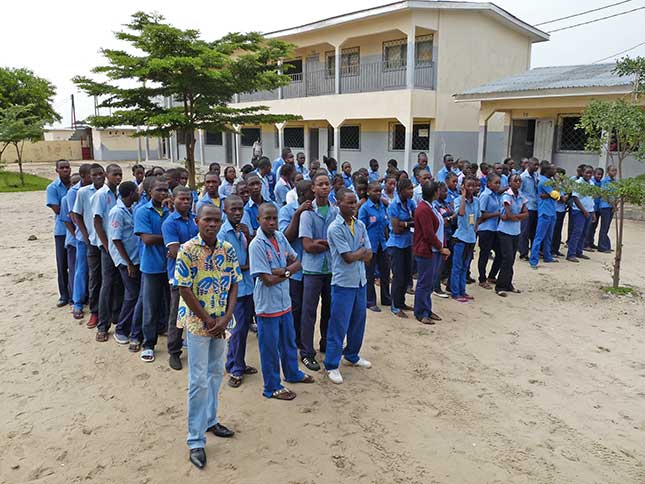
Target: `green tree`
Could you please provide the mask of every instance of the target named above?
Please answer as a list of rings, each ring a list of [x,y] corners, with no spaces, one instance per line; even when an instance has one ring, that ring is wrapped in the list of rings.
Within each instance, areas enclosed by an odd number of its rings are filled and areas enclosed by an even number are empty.
[[[10,145],[15,147],[20,173],[21,182],[24,186],[24,179],[22,161],[22,156],[25,140],[35,141],[42,138],[45,125],[50,124],[61,119],[52,106],[52,101],[55,94],[55,88],[49,81],[35,75],[32,71],[22,68],[15,69],[7,68],[0,68],[0,157]]]
[[[630,156],[640,160],[645,159],[645,111],[640,104],[640,96],[645,88],[645,58],[639,57],[635,59],[624,58],[617,63],[614,73],[633,78],[633,87],[631,96],[613,101],[592,100],[586,107],[579,124],[587,134],[587,150],[599,152],[608,147],[609,155],[618,172],[617,184],[599,195],[615,201],[617,213],[615,218],[616,244],[613,271],[613,286],[618,288],[620,281],[620,272],[623,246],[624,208],[626,202],[642,205],[645,186],[641,177],[634,179],[623,179],[623,164],[625,159]]]
[[[267,106],[234,107],[229,104],[235,94],[274,89],[289,83],[289,77],[281,73],[279,61],[290,54],[292,46],[282,41],[266,39],[259,33],[232,33],[214,41],[201,40],[199,31],[191,29],[183,30],[166,23],[161,15],[136,12],[124,31],[115,32],[116,38],[129,44],[131,50],[102,49],[107,65],[96,67],[91,72],[107,77],[103,82],[79,75],[72,80],[85,92],[102,100],[99,107],[111,108],[111,116],[91,116],[88,121],[96,126],[132,125],[143,128],[137,136],[167,136],[174,131],[186,133],[186,167],[190,173],[190,185],[195,186],[194,130],[232,131],[235,125],[273,123],[299,118],[297,116],[268,114]],[[174,100],[169,107],[162,101],[167,98]]]

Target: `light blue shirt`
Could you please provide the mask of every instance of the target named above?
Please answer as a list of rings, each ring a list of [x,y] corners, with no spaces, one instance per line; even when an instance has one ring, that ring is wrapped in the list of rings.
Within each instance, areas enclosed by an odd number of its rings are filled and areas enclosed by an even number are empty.
[[[278,219],[278,229],[283,233],[288,228],[299,205],[298,201],[294,201],[280,208]],[[301,237],[297,237],[294,241],[289,243],[297,254],[298,259],[302,261],[303,255],[303,247]],[[303,280],[303,275],[302,270],[291,275],[291,279],[298,281]]]
[[[135,234],[143,234],[162,235],[162,224],[169,215],[169,209],[163,206],[161,216],[154,206],[151,200],[137,209],[134,214],[134,230]],[[140,253],[140,269],[142,273],[149,274],[167,274],[167,266],[166,261],[167,249],[163,242],[149,245],[142,243],[142,249]]]
[[[245,214],[242,219],[242,223],[248,224],[250,231],[252,235],[258,230],[259,226],[259,221],[257,220],[259,213],[259,205],[266,203],[270,203],[274,205],[276,204],[270,200],[272,199],[263,197],[263,201],[257,204],[252,200],[254,199],[249,199],[247,203],[244,208]]]
[[[371,246],[374,253],[378,252],[379,248],[386,250],[387,239],[385,234],[385,230],[388,225],[387,207],[380,200],[377,206],[372,200],[368,199],[359,209],[359,219],[366,227]]]
[[[412,174],[411,180],[415,186],[419,184],[419,183],[416,177]],[[432,174],[429,165],[426,165],[426,167],[422,169],[427,172],[432,176]],[[414,173],[414,172],[419,165],[418,164],[413,167],[412,173]]]
[[[223,213],[222,199],[220,198],[216,199],[219,201],[219,205],[216,205],[215,203],[208,193],[205,193],[199,200],[196,205],[195,208],[195,214],[197,214],[202,206],[210,204],[210,205],[217,206],[222,210],[222,215]]]
[[[586,211],[590,213],[594,213],[594,200],[592,196],[581,196],[578,192],[573,192],[573,196],[578,198]],[[582,176],[575,182],[580,183],[588,183],[593,185],[592,181],[586,182]],[[575,203],[573,203],[571,208],[575,211],[580,211]]]
[[[221,241],[230,243],[234,248],[237,255],[240,267],[244,266],[248,264],[248,243],[245,235],[241,232],[236,233],[231,223],[227,220],[221,227],[217,237]],[[238,285],[238,297],[247,296],[253,294],[253,281],[249,269],[245,270],[242,270],[242,281]]]
[[[65,224],[65,222],[73,222],[69,216],[69,211],[68,195],[66,195],[61,199],[60,206],[60,211],[59,215],[61,223]],[[75,235],[65,228],[65,247],[71,246],[76,247],[77,243]]]
[[[60,210],[62,198],[68,193],[68,187],[64,185],[59,177],[48,185],[46,189],[46,203],[47,207],[58,206]],[[60,214],[55,214],[54,233],[55,236],[62,236],[66,235],[67,230],[64,224],[60,219]]]
[[[481,213],[487,212],[489,213],[500,212],[500,198],[497,194],[492,192],[489,188],[486,188],[483,193],[479,197],[479,204]],[[491,217],[480,223],[478,227],[478,232],[485,231],[497,231],[497,227],[499,222],[499,217]]]
[[[111,209],[116,206],[117,197],[114,192],[111,191],[107,184],[104,184],[95,194],[92,199],[92,217],[100,217],[102,226],[105,233],[108,238],[109,228],[109,214]],[[97,234],[97,238],[99,248],[103,246]]]
[[[276,186],[274,190],[275,200],[276,204],[280,207],[284,206],[286,203],[286,196],[288,192],[292,189],[291,185],[290,185],[281,178],[276,182]]]
[[[375,171],[369,170],[368,177],[368,182],[377,181],[381,178],[381,176],[377,169],[377,171]]]
[[[537,196],[538,176],[535,171],[532,175],[526,170],[520,175],[521,181],[521,185],[519,190],[521,194],[527,202],[527,209],[533,211],[537,211]]]
[[[62,222],[68,221],[72,221],[76,227],[75,234],[75,239],[78,241],[83,241],[83,239],[79,229],[75,222],[71,218],[71,213],[73,210],[79,189],[81,188],[81,183],[80,181],[70,188],[66,196],[67,200],[67,212],[65,215],[66,219]]]
[[[350,230],[349,226],[340,213],[328,228],[328,236],[332,265],[332,280],[330,284],[346,288],[356,288],[365,286],[366,280],[365,263],[361,260],[347,263],[341,255],[344,254],[357,251],[361,248],[365,248],[371,251],[371,246],[365,225],[359,220],[354,217],[354,233]]]
[[[477,220],[481,214],[479,206],[479,201],[477,197],[473,197],[471,203],[466,200],[465,209],[465,213],[463,216],[459,215],[459,211],[462,197],[458,196],[454,201],[454,207],[455,211],[458,215],[457,229],[452,236],[466,243],[476,243],[475,225]]]
[[[509,188],[508,177],[507,175],[503,174],[501,175],[500,176],[500,191]]]
[[[554,187],[546,184],[552,180],[541,174],[537,190],[538,210],[538,215],[540,216],[545,215],[543,216],[555,217],[556,211],[556,200],[555,200],[549,196],[548,198],[542,198],[541,196],[543,193],[549,195],[554,189]]]
[[[299,228],[299,238],[307,237],[314,240],[319,239],[327,240],[327,232],[330,225],[335,219],[338,213],[338,208],[329,204],[327,216],[323,217],[319,212],[318,206],[315,199],[312,204],[312,210],[304,212],[301,216]],[[330,253],[328,249],[327,251],[315,254],[304,251],[302,262],[304,273],[325,274],[330,273],[331,269]]]
[[[517,197],[510,188],[501,196],[502,205],[501,214],[507,214],[518,215],[522,212],[522,208],[528,203],[519,191]],[[513,236],[519,235],[521,231],[521,221],[511,221],[500,219],[498,226],[498,231]]]
[[[271,170],[273,174],[277,177],[277,176],[279,169],[285,162],[281,157],[279,157],[273,161]]]
[[[612,191],[612,184],[616,181],[607,176],[606,176],[602,179],[600,187],[605,190]],[[613,208],[613,203],[609,202],[603,198],[601,198],[598,205],[598,208],[601,209]]]
[[[235,188],[234,183],[228,182],[225,178],[222,183],[218,189],[219,199],[223,200],[233,193],[234,189]]]
[[[129,208],[119,199],[116,204],[110,211],[108,216],[109,224],[109,230],[108,234],[109,244],[109,252],[113,261],[116,266],[122,265],[127,266],[127,262],[122,258],[113,240],[120,240],[123,244],[126,252],[134,265],[139,265],[140,261],[140,238],[134,234],[134,220],[132,207]]]
[[[279,248],[278,252],[264,232],[260,229],[249,245],[250,272],[252,277],[256,278],[253,293],[256,314],[274,314],[289,310],[291,306],[291,300],[289,288],[289,281],[285,280],[272,286],[266,286],[259,276],[263,274],[271,274],[273,269],[283,268],[287,266],[287,256],[297,257],[296,253],[282,233],[277,230],[274,235]]]
[[[86,227],[89,237],[89,243],[94,246],[98,246],[98,238],[94,229],[92,207],[92,199],[97,190],[93,184],[92,184],[79,188],[72,211],[81,216]],[[85,241],[79,231],[79,235],[77,235],[77,240]]]
[[[413,199],[408,199],[406,203],[403,203],[397,194],[392,202],[388,205],[388,215],[390,219],[389,228],[390,233],[387,243],[387,247],[406,248],[412,246],[412,233],[410,229],[406,229],[400,234],[395,234],[392,226],[391,219],[396,218],[401,222],[406,222],[413,221],[416,204]]]

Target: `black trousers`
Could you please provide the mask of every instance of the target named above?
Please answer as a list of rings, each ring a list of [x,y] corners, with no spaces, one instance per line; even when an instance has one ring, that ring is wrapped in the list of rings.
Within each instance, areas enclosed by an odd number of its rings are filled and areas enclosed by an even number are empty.
[[[302,349],[302,345],[300,340],[301,334],[301,329],[303,298],[303,281],[290,278],[289,282],[290,300],[291,298],[293,322],[296,338],[296,342],[298,349]]]
[[[90,313],[98,315],[99,309],[99,300],[101,285],[101,254],[100,249],[96,246],[88,244],[87,249],[88,277],[88,302]]]
[[[373,252],[371,261],[366,266],[367,288],[367,307],[371,307],[377,305],[375,285],[375,274],[377,267],[380,275],[380,299],[381,305],[387,306],[391,305],[390,288],[390,268],[389,257],[384,248],[379,245],[377,252]]]
[[[528,217],[521,222],[521,232],[519,238],[519,252],[521,257],[528,257],[530,247],[535,236],[537,226],[538,216],[537,210],[528,210]]]
[[[483,230],[478,232],[479,240],[479,249],[480,247],[478,262],[479,282],[481,283],[487,280],[486,270],[491,250],[494,250],[495,254],[494,260],[488,278],[495,278],[499,270],[501,263],[501,256],[497,238],[497,231]]]
[[[412,247],[401,248],[393,247],[388,248],[392,269],[392,285],[391,290],[392,308],[401,309],[405,304],[405,297],[409,279],[412,273]]]
[[[167,335],[167,347],[169,355],[181,355],[182,347],[183,329],[177,327],[177,319],[179,299],[180,298],[179,287],[173,285],[170,288],[170,300]]]
[[[498,232],[499,245],[501,256],[501,264],[495,287],[496,291],[510,291],[514,289],[512,282],[514,272],[513,268],[515,260],[516,253],[518,249],[519,241],[519,236]]]
[[[98,331],[107,332],[112,323],[118,323],[121,308],[123,304],[123,299],[124,291],[122,279],[119,270],[115,265],[109,253],[110,252],[101,246],[100,250],[101,258],[101,284],[99,294],[99,322],[97,327]]]
[[[551,249],[552,254],[556,254],[560,250],[560,246],[562,241],[562,232],[564,220],[566,212],[556,212],[556,220],[552,242]]]

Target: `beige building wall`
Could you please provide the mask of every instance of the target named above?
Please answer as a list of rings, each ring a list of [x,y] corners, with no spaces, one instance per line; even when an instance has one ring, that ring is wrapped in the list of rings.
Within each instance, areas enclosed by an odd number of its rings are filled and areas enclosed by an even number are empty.
[[[55,161],[59,159],[78,160],[82,159],[81,150],[81,141],[44,141],[32,142],[26,141],[24,145],[22,157],[23,161]],[[1,161],[12,162],[17,161],[17,156],[14,146],[9,146],[2,155]]]

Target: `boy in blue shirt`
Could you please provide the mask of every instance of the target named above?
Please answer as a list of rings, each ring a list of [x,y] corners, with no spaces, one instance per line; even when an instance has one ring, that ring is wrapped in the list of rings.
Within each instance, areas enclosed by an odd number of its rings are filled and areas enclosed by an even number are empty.
[[[366,283],[365,264],[370,262],[372,255],[372,249],[365,225],[354,217],[357,203],[356,195],[348,189],[341,189],[338,195],[339,213],[328,229],[328,237],[332,268],[332,305],[327,337],[327,350],[324,363],[328,376],[333,383],[340,384],[344,382],[338,367],[342,355],[351,366],[370,368],[372,364],[359,356],[364,334],[366,317]],[[347,336],[347,345],[343,351],[343,344]]]
[[[371,181],[368,187],[368,199],[359,209],[358,218],[366,227],[371,246],[372,256],[367,266],[367,308],[375,312],[382,312],[376,301],[375,280],[375,275],[377,267],[380,275],[380,301],[382,306],[391,306],[390,289],[390,267],[387,252],[388,224],[387,208],[381,200],[381,187],[379,181]]]
[[[175,370],[182,370],[181,355],[183,330],[177,326],[177,314],[179,303],[179,288],[176,283],[175,274],[176,259],[180,246],[197,235],[198,229],[194,215],[191,211],[193,199],[192,191],[187,187],[179,185],[173,189],[173,202],[175,211],[166,218],[162,225],[163,241],[168,251],[167,258],[167,271],[170,290],[170,303],[169,308],[167,345],[169,356],[169,367]]]
[[[278,228],[282,232],[297,254],[298,259],[302,261],[303,253],[303,248],[302,241],[299,237],[299,230],[301,217],[303,213],[312,209],[312,203],[314,196],[312,189],[312,182],[309,180],[302,180],[296,184],[296,187],[298,199],[286,205],[279,210]],[[289,287],[296,340],[297,349],[302,349],[301,344],[301,328],[303,297],[303,275],[302,270],[293,274],[289,280]]]
[[[429,166],[428,165],[428,158],[426,152],[420,152],[417,157],[417,163],[413,169],[413,176],[412,181],[415,186],[424,184],[418,178],[415,174],[415,171],[417,168],[424,172],[425,172],[429,175],[428,179],[432,179],[432,174]]]
[[[54,227],[54,233],[56,254],[57,276],[59,295],[59,299],[57,303],[57,307],[62,307],[68,304],[71,298],[70,290],[68,285],[69,275],[68,271],[67,254],[65,247],[66,232],[66,228],[60,217],[60,213],[61,200],[67,193],[71,185],[70,177],[71,175],[71,167],[69,161],[65,160],[57,160],[55,170],[59,177],[48,185],[46,191],[46,204],[54,213],[55,218]]]
[[[343,182],[344,182],[344,187],[346,188],[350,188],[353,186],[352,173],[352,167],[350,163],[348,162],[343,162],[341,166]]]
[[[571,262],[579,262],[579,259],[590,259],[587,255],[583,254],[583,250],[585,241],[585,235],[590,225],[595,218],[594,205],[594,201],[592,196],[584,196],[574,191],[571,196],[572,198],[572,218],[573,226],[568,247],[567,260]],[[586,166],[583,171],[583,175],[577,182],[583,184],[583,183],[592,184],[591,180],[594,169],[590,166]]]
[[[221,209],[221,201],[219,197],[219,192],[220,180],[219,175],[213,172],[209,172],[204,177],[204,183],[205,193],[197,202],[195,210],[199,211],[200,207],[206,204],[211,204]]]
[[[601,198],[598,205],[598,209],[595,216],[600,219],[600,226],[598,246],[598,251],[605,253],[611,252],[611,243],[608,234],[613,216],[615,204],[615,200],[611,198],[607,199]],[[600,187],[606,190],[611,190],[613,184],[618,170],[612,164],[607,169],[607,176],[602,179]]]
[[[330,204],[328,198],[330,190],[329,177],[323,172],[318,172],[312,180],[315,199],[312,204],[312,210],[304,212],[301,216],[299,230],[299,236],[302,240],[303,246],[303,301],[301,327],[301,348],[300,353],[301,359],[307,368],[313,371],[317,371],[321,368],[315,358],[316,353],[313,342],[318,301],[322,300],[320,324],[320,351],[325,353],[327,329],[330,315],[331,297],[331,263],[327,238],[327,229],[338,213],[338,209]]]
[[[478,221],[478,232],[480,250],[478,259],[479,285],[486,289],[492,289],[491,283],[495,283],[497,274],[501,263],[501,256],[497,240],[497,227],[499,222],[500,210],[501,210],[499,193],[501,180],[500,177],[495,174],[488,175],[488,181],[486,189],[479,195],[479,203],[481,215]],[[491,250],[495,251],[495,257],[488,278],[486,275],[486,269]]]
[[[295,252],[281,232],[277,231],[278,221],[278,210],[273,204],[262,204],[259,209],[259,217],[260,228],[249,247],[250,273],[256,279],[253,295],[258,323],[258,338],[262,372],[264,382],[263,395],[268,398],[275,398],[279,400],[293,400],[297,395],[282,385],[280,379],[280,364],[286,380],[293,383],[313,383],[314,379],[309,375],[304,374],[298,367],[297,352],[293,322],[291,312],[291,299],[289,293],[288,279],[302,267],[296,256]]]
[[[453,173],[457,174],[455,170],[452,167],[454,160],[453,156],[450,154],[445,154],[443,158],[444,167],[437,172],[436,177],[438,182],[446,182],[447,175],[450,173]]]
[[[467,273],[471,263],[476,239],[476,223],[481,214],[479,206],[479,200],[473,196],[479,185],[479,180],[471,176],[467,176],[462,185],[461,195],[454,200],[454,206],[458,216],[457,229],[454,233],[453,261],[450,280],[452,298],[459,302],[467,302],[475,298],[466,293],[466,285]]]
[[[109,212],[116,205],[117,197],[117,188],[122,179],[122,171],[119,165],[111,164],[106,167],[106,182],[95,194],[92,201],[92,209],[94,229],[96,233],[101,260],[101,285],[99,295],[99,321],[97,327],[96,342],[106,342],[108,338],[108,332],[112,321],[118,321],[123,299],[123,288],[119,272],[109,252]]]
[[[553,258],[551,247],[556,219],[556,204],[560,197],[559,193],[553,186],[548,185],[555,173],[555,167],[551,164],[543,166],[537,189],[538,211],[538,219],[535,238],[531,247],[530,260],[531,269],[536,269],[538,265],[542,245],[544,242],[543,259],[545,263],[560,262]]]
[[[251,233],[255,233],[259,226],[258,218],[259,212],[259,206],[265,203],[272,203],[272,200],[264,195],[262,182],[259,176],[255,174],[249,174],[246,179],[250,197],[244,208],[245,211],[251,224]]]
[[[529,251],[535,237],[538,217],[538,208],[537,189],[539,181],[538,168],[539,170],[539,160],[536,158],[532,158],[527,161],[527,167],[525,171],[521,173],[521,181],[520,192],[523,198],[527,200],[528,217],[523,219],[521,225],[521,232],[519,242],[519,249],[520,259],[528,261]]]
[[[381,180],[381,176],[378,170],[379,170],[379,165],[378,160],[377,160],[373,158],[369,162],[370,172],[369,170],[368,177],[368,182],[374,182],[372,181],[380,182]]]
[[[134,182],[126,181],[119,185],[119,198],[109,213],[108,238],[110,255],[114,264],[118,269],[124,290],[123,301],[118,318],[118,322],[115,329],[114,338],[118,344],[128,344],[131,330],[135,306],[138,299],[140,290],[139,251],[139,239],[134,233],[134,222],[132,208],[139,198],[137,186]]]
[[[560,248],[562,237],[562,231],[567,205],[568,198],[558,186],[557,189],[562,195],[556,203],[556,219],[553,236],[551,250],[554,257],[561,257],[565,255],[560,252]],[[562,179],[566,176],[566,170],[558,167],[556,170],[555,180],[558,181]]]
[[[592,252],[598,248],[598,246],[594,244],[595,234],[599,223],[599,219],[597,216],[590,225],[586,235],[585,249]],[[602,181],[604,177],[604,170],[601,166],[594,169],[593,176],[591,179],[591,184],[600,188],[602,185]],[[600,207],[601,197],[594,197],[594,213],[598,214]]]
[[[228,352],[226,362],[226,369],[230,376],[228,384],[234,388],[240,387],[244,375],[257,373],[257,369],[246,365],[245,360],[247,335],[254,314],[253,293],[253,282],[249,271],[248,252],[248,245],[251,239],[249,229],[242,221],[244,210],[244,204],[238,195],[233,194],[228,196],[224,203],[225,205],[226,220],[222,225],[218,233],[218,240],[229,243],[235,250],[243,279],[238,284],[238,296],[234,311],[234,319],[229,326],[230,336],[228,343]]]
[[[71,189],[61,200],[60,205],[59,218],[66,228],[65,239],[65,249],[67,253],[68,282],[69,294],[70,297],[69,302],[73,307],[74,282],[76,262],[76,228],[69,216],[69,197],[68,196]],[[80,175],[76,173],[70,176],[70,183],[72,187],[78,184],[80,180]]]
[[[169,295],[166,261],[167,250],[164,244],[162,232],[162,225],[169,214],[169,209],[162,204],[168,195],[168,183],[163,176],[159,176],[151,181],[150,196],[150,201],[137,208],[134,217],[134,231],[141,239],[143,246],[141,253],[140,269],[142,273],[142,289],[143,319],[142,323],[143,341],[143,350],[140,357],[143,362],[153,362],[155,358],[154,351],[158,335],[167,331]]]

